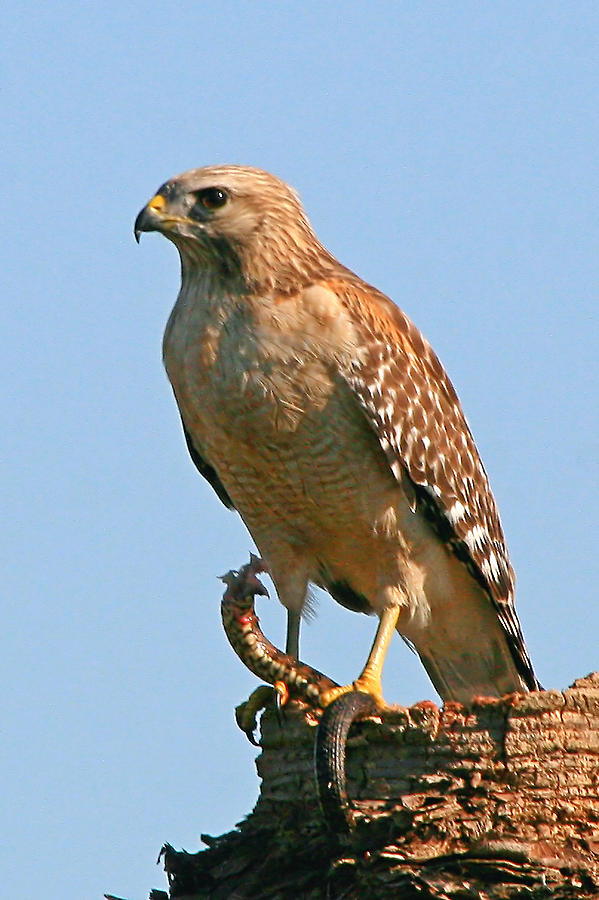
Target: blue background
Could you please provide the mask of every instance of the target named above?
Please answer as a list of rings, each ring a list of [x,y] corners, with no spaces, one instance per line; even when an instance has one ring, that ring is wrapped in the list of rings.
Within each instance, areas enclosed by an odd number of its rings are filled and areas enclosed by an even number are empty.
[[[230,651],[219,624],[220,574],[246,561],[251,542],[239,519],[222,507],[187,457],[175,405],[161,365],[161,335],[180,282],[176,251],[163,238],[148,235],[138,249],[131,234],[134,216],[162,182],[182,170],[210,163],[235,162],[269,168],[298,188],[318,235],[341,260],[394,298],[429,337],[457,387],[492,482],[518,577],[517,607],[540,679],[549,687],[563,687],[597,666],[597,394],[599,22],[596,3],[314,3],[109,3],[12,4],[3,17],[1,68],[3,211],[2,467],[3,737],[0,753],[1,793],[9,805],[0,850],[1,892],[12,900],[98,898],[106,891],[135,900],[166,883],[153,864],[163,840],[195,851],[201,832],[221,834],[250,811],[258,791],[253,749],[233,723],[233,708],[257,683]],[[376,623],[343,610],[322,594],[316,619],[304,627],[302,656],[340,681],[356,677]],[[384,673],[388,701],[407,703],[435,695],[418,662],[397,639]],[[260,604],[263,627],[277,643],[284,639],[284,612],[273,599]]]

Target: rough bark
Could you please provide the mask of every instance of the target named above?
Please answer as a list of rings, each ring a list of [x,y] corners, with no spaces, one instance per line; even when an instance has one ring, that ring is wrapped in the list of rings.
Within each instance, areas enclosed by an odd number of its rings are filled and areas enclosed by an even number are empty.
[[[325,830],[315,794],[312,757],[317,719],[305,706],[293,702],[286,711],[283,728],[269,712],[262,718],[262,753],[256,762],[263,786],[255,810],[234,831],[217,838],[203,837],[208,849],[192,854],[165,846],[163,854],[172,900],[245,900],[251,898],[438,898],[478,898],[486,900],[599,897],[599,672],[562,691],[547,691],[496,701],[481,700],[468,709],[452,703],[440,710],[429,702],[371,718],[353,727],[347,746],[348,791],[355,804],[355,830],[345,839]]]

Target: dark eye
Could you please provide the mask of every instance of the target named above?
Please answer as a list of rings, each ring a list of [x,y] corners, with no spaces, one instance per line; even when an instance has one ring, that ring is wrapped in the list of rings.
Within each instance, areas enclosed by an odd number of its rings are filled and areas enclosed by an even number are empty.
[[[212,187],[196,192],[197,202],[207,210],[215,210],[225,205],[228,199],[227,192],[220,188]]]

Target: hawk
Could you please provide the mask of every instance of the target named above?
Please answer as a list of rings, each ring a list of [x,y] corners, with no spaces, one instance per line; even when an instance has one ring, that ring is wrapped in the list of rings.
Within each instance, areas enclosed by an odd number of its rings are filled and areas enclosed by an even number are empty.
[[[310,582],[324,588],[345,608],[378,616],[378,627],[364,669],[353,684],[332,690],[327,703],[346,690],[361,690],[383,705],[381,677],[385,655],[395,629],[415,649],[441,698],[468,703],[475,695],[497,696],[538,687],[513,603],[514,578],[494,497],[454,388],[432,348],[408,317],[386,296],[336,260],[317,239],[295,191],[277,177],[256,168],[228,165],[194,169],[165,182],[136,218],[135,233],[158,231],[176,245],[181,261],[181,287],[164,334],[163,353],[192,460],[226,506],[238,510],[268,567],[281,601],[288,611],[287,652],[298,657],[299,623]]]

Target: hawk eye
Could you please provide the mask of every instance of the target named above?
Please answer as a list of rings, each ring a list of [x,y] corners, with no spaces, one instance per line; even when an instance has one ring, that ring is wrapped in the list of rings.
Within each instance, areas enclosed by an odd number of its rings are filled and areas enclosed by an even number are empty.
[[[197,201],[207,210],[215,210],[225,205],[228,199],[228,195],[223,189],[214,187],[208,188],[196,192]]]

